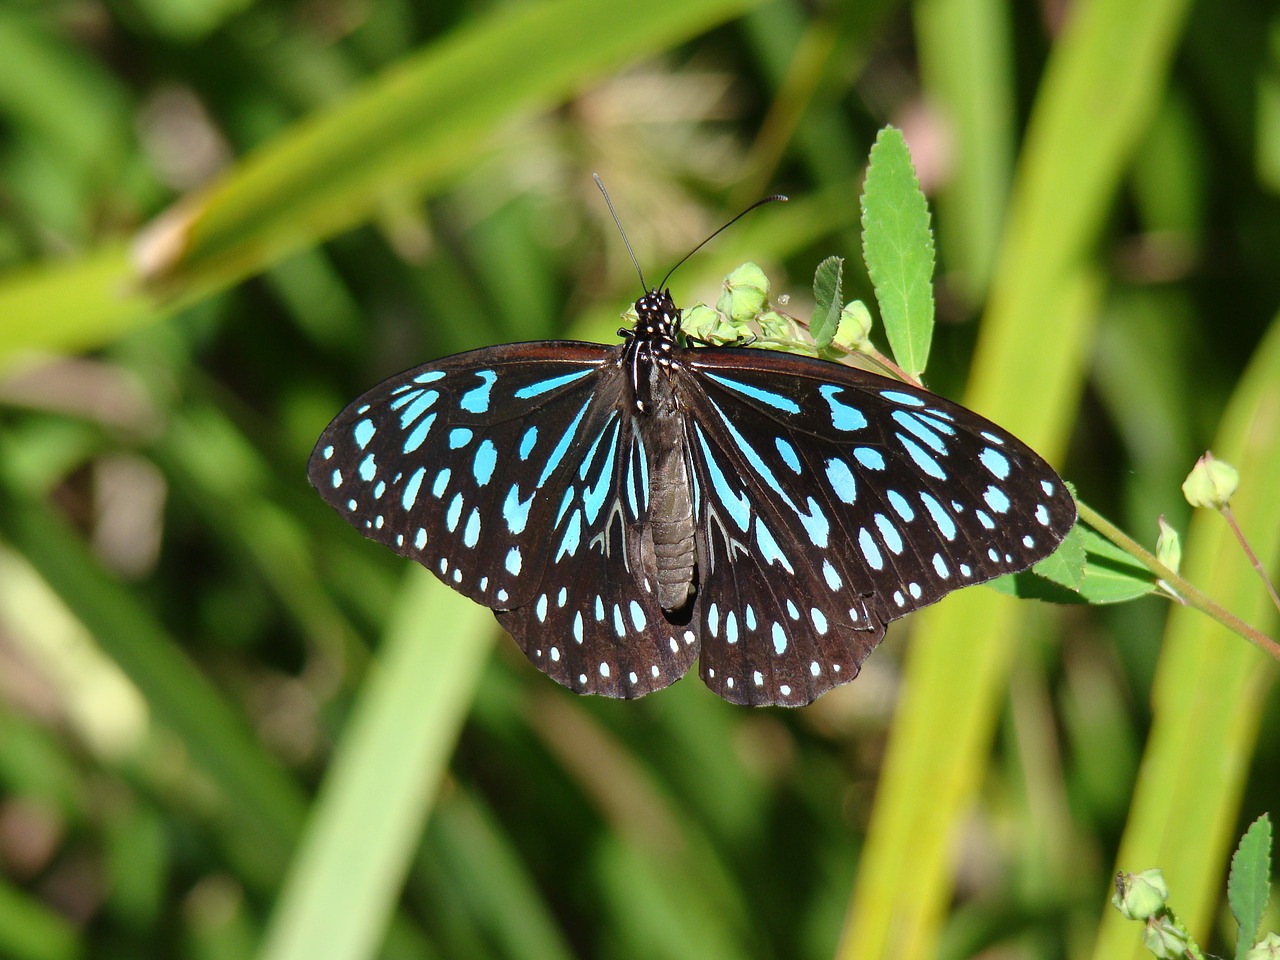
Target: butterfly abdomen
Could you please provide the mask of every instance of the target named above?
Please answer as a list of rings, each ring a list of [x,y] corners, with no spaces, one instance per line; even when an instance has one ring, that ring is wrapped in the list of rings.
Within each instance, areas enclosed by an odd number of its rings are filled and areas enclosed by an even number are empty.
[[[660,606],[667,612],[677,611],[686,606],[694,590],[695,555],[694,518],[687,459],[680,416],[668,379],[654,366],[650,379],[654,408],[646,423],[650,455],[649,526],[653,540],[656,592]]]

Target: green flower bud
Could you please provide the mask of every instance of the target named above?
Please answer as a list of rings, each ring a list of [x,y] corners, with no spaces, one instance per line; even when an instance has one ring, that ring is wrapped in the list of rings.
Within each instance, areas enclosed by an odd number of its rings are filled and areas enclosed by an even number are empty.
[[[699,302],[683,312],[680,328],[685,335],[699,340],[708,341],[717,336],[724,336],[725,319],[715,310]]]
[[[1111,898],[1111,902],[1127,919],[1138,920],[1146,920],[1162,912],[1165,908],[1168,897],[1168,888],[1160,869],[1154,868],[1137,874],[1121,873],[1116,878],[1116,894]]]
[[[1163,515],[1158,518],[1159,532],[1156,547],[1156,555],[1158,560],[1175,573],[1179,570],[1181,555],[1180,537],[1177,530],[1168,525]]]
[[[717,309],[734,321],[744,323],[754,318],[764,310],[767,303],[770,286],[768,278],[759,266],[748,261],[736,269],[725,278],[723,292],[717,304]]]
[[[854,300],[845,305],[841,312],[836,333],[832,341],[835,346],[851,352],[859,350],[867,343],[872,325],[872,317],[866,305],[861,300]]]
[[[1195,466],[1182,485],[1182,490],[1187,501],[1194,507],[1208,507],[1219,510],[1225,507],[1238,486],[1239,478],[1238,471],[1230,465],[1215,458],[1211,453],[1207,452],[1197,462]]]
[[[1185,960],[1191,939],[1187,931],[1168,919],[1153,919],[1146,924],[1141,938],[1145,947],[1159,960]]]

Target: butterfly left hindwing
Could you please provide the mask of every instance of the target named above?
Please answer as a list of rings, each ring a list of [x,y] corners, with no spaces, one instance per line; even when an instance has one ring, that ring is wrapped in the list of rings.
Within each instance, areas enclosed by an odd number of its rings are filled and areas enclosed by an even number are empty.
[[[644,449],[618,358],[621,348],[568,341],[490,347],[427,364],[389,379],[350,404],[322,433],[309,464],[309,478],[321,495],[360,532],[423,564],[448,585],[492,609],[538,669],[578,692],[635,698],[683,677],[697,656],[696,634],[678,620],[669,622],[640,575],[643,516],[648,497]]]

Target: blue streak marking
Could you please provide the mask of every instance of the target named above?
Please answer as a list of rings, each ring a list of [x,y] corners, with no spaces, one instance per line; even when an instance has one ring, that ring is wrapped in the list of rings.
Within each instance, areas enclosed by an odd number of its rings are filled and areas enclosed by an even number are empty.
[[[737,393],[760,401],[773,408],[789,414],[797,414],[801,412],[801,407],[792,399],[762,388],[733,379],[710,373],[705,373],[706,377]]]
[[[579,469],[579,478],[585,480],[595,459],[598,450],[611,425],[615,427],[615,438],[617,431],[617,411],[611,413],[593,442],[587,454],[583,459]]]
[[[474,457],[473,472],[476,481],[479,486],[485,486],[492,477],[496,464],[497,453],[496,448],[491,440],[485,439],[478,447]]]
[[[410,477],[406,484],[402,494],[402,505],[406,511],[412,509],[416,502],[422,481],[425,475],[425,468],[419,467]]]
[[[437,498],[441,498],[446,491],[451,475],[451,468],[444,468],[438,473],[433,485],[432,492]]]
[[[957,530],[954,520],[939,501],[926,491],[921,491],[920,496],[935,525],[947,540],[954,540]]]
[[[719,622],[719,610],[718,603],[712,602],[707,609],[707,623],[709,631],[713,636],[718,634]]]
[[[372,480],[376,474],[377,469],[374,454],[368,454],[360,464],[358,470],[361,479],[367,482]]]
[[[461,493],[456,493],[451,503],[446,518],[447,527],[450,533],[455,532],[461,517],[461,513],[463,506],[463,498]]]
[[[415,383],[426,385],[437,381],[445,376],[445,372],[436,370],[423,373],[413,378]]]
[[[934,458],[910,438],[901,433],[894,433],[896,437],[918,467],[926,474],[940,480],[945,480],[949,477],[947,473]]]
[[[843,393],[844,387],[828,384],[820,387],[819,392],[825,399],[830,409],[833,427],[843,431],[852,431],[865,428],[868,424],[867,417],[858,409],[848,405],[836,398],[836,394]]]
[[[438,415],[433,412],[416,426],[405,440],[402,449],[405,454],[415,452],[425,440]]]
[[[923,423],[936,430],[949,436],[956,436],[956,429],[946,421],[951,419],[949,415],[940,410],[933,408],[929,408],[918,415]]]
[[[368,418],[358,422],[353,429],[353,434],[357,444],[362,450],[365,448],[374,435],[376,431],[372,422]]]
[[[391,404],[392,409],[396,409],[397,405],[402,405],[405,401],[413,400],[400,415],[400,424],[402,429],[407,429],[423,415],[433,405],[440,395],[437,391],[432,390],[428,391],[419,391],[416,397],[412,393],[398,399]]]
[[[845,503],[852,504],[857,500],[857,487],[855,479],[847,464],[841,459],[831,459],[826,462],[826,471],[828,479],[836,496]]]
[[[504,502],[502,510],[509,532],[515,535],[522,533],[526,525],[531,505],[534,499],[532,492],[527,500],[520,501],[518,486],[512,485]]]
[[[468,519],[464,532],[464,544],[469,548],[473,548],[478,541],[480,530],[480,519],[477,510],[473,509]]]
[[[515,391],[514,396],[518,399],[531,399],[583,378],[591,374],[594,370],[588,369],[529,384]]]
[[[809,497],[807,503],[809,514],[798,513],[801,522],[812,543],[816,546],[824,548],[828,546],[830,525],[820,506],[813,497]]]
[[[730,488],[727,480],[714,458],[701,427],[695,424],[695,431],[704,456],[716,496],[740,530],[746,531],[750,522],[750,512],[749,499],[745,493],[735,496]]]
[[[794,569],[779,547],[771,532],[758,518],[756,524],[757,542],[761,550],[761,559],[771,565],[775,560],[789,573],[794,574]]]
[[[497,378],[496,372],[488,370],[475,371],[477,377],[482,380],[482,384],[465,393],[459,403],[461,408],[475,414],[485,413],[489,410],[491,389]]]
[[[780,623],[774,621],[771,631],[775,652],[778,656],[784,654],[787,648],[787,637]]]
[[[745,621],[748,628],[749,629],[754,631],[757,626],[757,621],[756,614],[752,605],[748,604],[745,609]]]
[[[1010,500],[1004,492],[995,486],[989,486],[983,495],[985,501],[996,513],[1004,513],[1008,511],[1011,505]]]
[[[860,548],[869,565],[874,569],[878,570],[883,569],[884,564],[882,556],[872,536],[866,528],[860,528],[858,540]]]
[[[864,447],[859,447],[854,450],[854,458],[865,468],[880,471],[885,469],[885,461],[883,456],[879,451],[872,448]]]
[[[536,486],[541,487],[559,465],[564,456],[575,437],[579,426],[591,402],[591,397],[588,398],[550,455],[538,480]]]
[[[449,434],[449,445],[451,449],[459,449],[469,444],[473,436],[473,431],[467,428],[453,428]]]
[[[824,614],[816,608],[811,608],[811,618],[817,632],[821,635],[825,635],[828,629],[828,622]]]
[[[637,429],[633,429],[632,434],[634,442],[633,449],[639,461],[641,479],[640,483],[641,499],[643,506],[647,511],[649,502],[649,478],[647,460],[647,454],[642,433]],[[696,508],[697,500],[696,475],[694,481],[694,503]]]
[[[727,616],[725,624],[725,633],[726,639],[729,644],[736,644],[739,638],[737,617],[736,612],[731,610]]]
[[[934,431],[923,423],[922,419],[917,415],[908,411],[899,410],[892,413],[892,418],[936,453],[946,455],[949,451],[943,439]]]
[[[1008,478],[1010,470],[1009,460],[1001,453],[991,448],[985,448],[979,455],[979,461],[997,478],[1003,480]]]
[[[621,608],[618,604],[614,604],[613,608],[615,633],[619,637],[623,637],[626,632],[624,621],[623,621]]]
[[[788,441],[781,437],[775,437],[775,445],[779,454],[790,469],[797,474],[801,474],[801,465],[796,450]]]
[[[533,449],[537,441],[538,435],[538,429],[536,425],[531,425],[526,431],[521,440],[519,451],[519,456],[522,461],[527,460]]]
[[[647,619],[642,608],[636,600],[631,600],[629,607],[630,615],[634,627],[637,632],[644,630],[647,624]]]
[[[874,519],[876,525],[880,532],[881,536],[889,550],[895,554],[900,554],[903,549],[903,542],[898,531],[891,521],[884,514],[876,513]]]
[[[923,399],[907,393],[899,391],[888,390],[880,392],[882,397],[893,402],[912,407],[924,407],[926,404]]]
[[[829,588],[833,591],[839,590],[843,585],[843,581],[839,574],[829,560],[823,560],[823,575]]]
[[[581,519],[582,515],[580,510],[575,510],[570,517],[555,557],[556,563],[567,554],[574,557],[580,544],[582,523]]]
[[[617,448],[617,438],[620,424],[615,421],[612,436],[608,442],[608,450],[606,459],[600,470],[594,487],[585,488],[583,494],[583,503],[588,523],[594,523],[604,502],[613,473],[615,455]]]
[[[576,489],[571,486],[566,489],[554,523],[553,528],[558,527],[572,501],[576,494]]]
[[[913,520],[915,516],[915,512],[905,498],[899,492],[892,490],[886,491],[886,496],[896,513],[905,521],[909,522]]]
[[[934,553],[932,560],[933,567],[940,577],[945,579],[949,577],[949,571],[944,559],[939,553]]]

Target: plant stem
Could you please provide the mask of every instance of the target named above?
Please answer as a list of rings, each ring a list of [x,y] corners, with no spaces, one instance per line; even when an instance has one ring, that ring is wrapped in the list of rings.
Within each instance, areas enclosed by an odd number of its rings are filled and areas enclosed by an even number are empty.
[[[1101,535],[1133,557],[1156,576],[1179,601],[1200,611],[1252,643],[1274,659],[1280,662],[1280,644],[1240,619],[1207,597],[1188,581],[1162,563],[1151,553],[1109,521],[1077,498],[1076,503],[1080,519]]]

